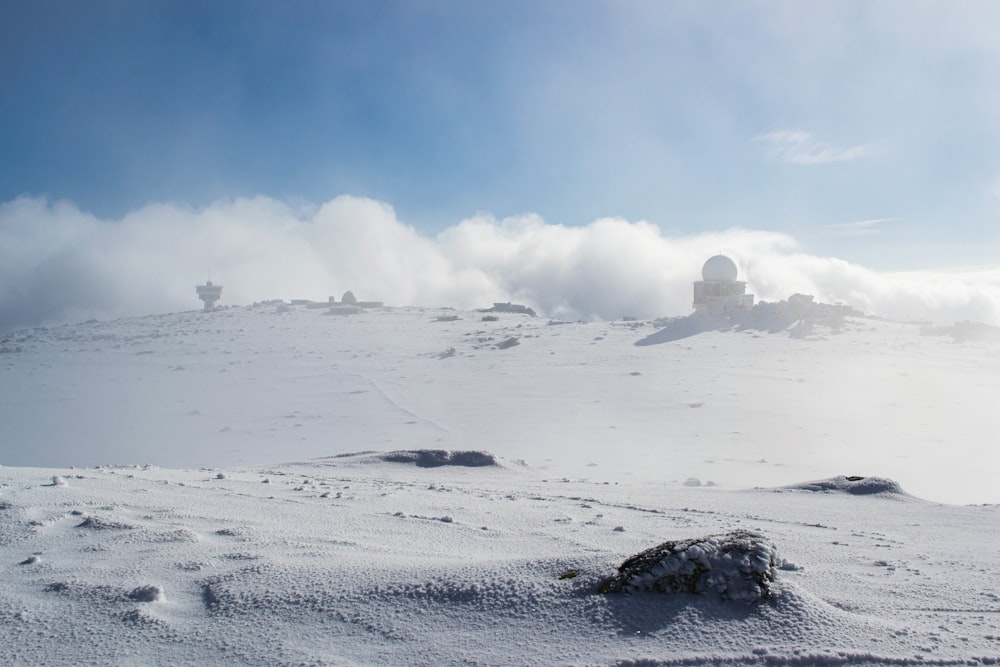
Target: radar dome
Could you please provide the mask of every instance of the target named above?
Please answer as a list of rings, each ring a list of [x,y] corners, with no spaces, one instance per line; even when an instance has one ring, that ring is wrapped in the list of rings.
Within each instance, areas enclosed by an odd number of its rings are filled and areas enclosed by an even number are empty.
[[[720,254],[709,258],[705,263],[702,270],[703,281],[723,281],[732,282],[737,280],[738,274],[738,270],[734,261],[728,257]]]

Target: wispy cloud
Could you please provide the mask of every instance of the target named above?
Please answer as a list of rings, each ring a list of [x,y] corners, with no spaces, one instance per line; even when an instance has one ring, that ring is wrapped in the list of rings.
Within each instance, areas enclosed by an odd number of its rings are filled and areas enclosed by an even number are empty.
[[[812,133],[800,130],[778,130],[754,137],[754,141],[764,144],[767,148],[766,156],[768,160],[782,163],[800,165],[816,165],[853,160],[868,156],[872,153],[872,148],[866,144],[845,148],[839,148],[817,138]]]
[[[826,228],[838,234],[846,236],[863,236],[881,234],[883,230],[879,227],[882,223],[894,221],[896,218],[880,218],[842,223],[829,224]]]

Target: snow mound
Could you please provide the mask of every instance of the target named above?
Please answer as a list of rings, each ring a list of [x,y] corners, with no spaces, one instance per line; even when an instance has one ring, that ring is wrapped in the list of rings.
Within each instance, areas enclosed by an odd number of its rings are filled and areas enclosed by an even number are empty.
[[[907,495],[896,481],[886,478],[879,477],[849,476],[838,476],[830,478],[806,482],[785,487],[785,489],[802,490],[816,492],[837,492],[855,495]]]
[[[97,516],[89,516],[82,520],[76,527],[100,531],[105,530],[133,530],[135,526],[122,522],[112,520]]]
[[[616,574],[604,582],[598,590],[603,593],[648,591],[663,593],[683,593],[718,596],[722,599],[752,602],[770,598],[773,592],[779,561],[776,547],[762,534],[748,531],[735,531],[729,533],[699,538],[665,542],[642,552],[624,561]]]
[[[400,450],[388,452],[370,452],[358,454],[346,454],[337,456],[336,458],[356,459],[360,462],[379,462],[412,464],[418,467],[427,468],[446,466],[475,467],[501,466],[494,454],[484,451],[419,449],[421,450]]]

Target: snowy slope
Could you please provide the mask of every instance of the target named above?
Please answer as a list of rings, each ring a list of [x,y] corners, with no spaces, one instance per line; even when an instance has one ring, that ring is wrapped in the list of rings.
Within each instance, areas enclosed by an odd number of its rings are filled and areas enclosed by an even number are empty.
[[[387,309],[350,317],[325,316],[326,311],[265,305],[206,313],[194,312],[18,332],[0,341],[0,423],[5,424],[0,460],[5,465],[58,466],[132,463],[177,466],[248,464],[307,458],[366,449],[483,449],[561,474],[591,474],[679,482],[692,478],[733,488],[787,484],[837,474],[880,475],[896,479],[911,493],[930,500],[959,503],[1000,502],[998,435],[1000,431],[1000,344],[992,340],[958,342],[943,333],[922,336],[920,326],[849,317],[838,330],[818,325],[796,338],[787,331],[711,331],[658,345],[636,346],[657,330],[651,323],[556,323],[522,315],[500,314],[498,321],[483,321],[483,313],[426,309]],[[511,337],[520,344],[503,350],[496,346]]]
[[[995,399],[1000,393],[1000,347],[988,337],[958,341],[949,329],[922,333],[919,327],[858,317],[789,331],[710,331],[653,345],[635,345],[659,330],[650,322],[558,323],[528,316],[429,309],[383,309],[345,318],[310,309],[265,304],[17,332],[0,340],[0,663],[9,664],[904,664],[994,664],[1000,660],[1000,517]],[[627,558],[658,543],[732,531],[757,530],[774,544],[782,561],[772,599],[754,604],[683,594],[599,594],[596,589]],[[444,455],[386,456],[378,451],[491,450],[496,465],[421,467]],[[486,457],[458,456],[454,463],[489,462]]]
[[[995,529],[1000,508],[934,505],[905,496],[798,491],[730,491],[545,478],[516,464],[501,468],[421,468],[406,464],[330,459],[302,463],[214,471],[108,467],[75,471],[4,468],[0,563],[3,663],[28,664],[545,664],[986,664],[1000,656],[998,579],[1000,548]],[[757,529],[769,537],[785,561],[773,599],[754,605],[689,595],[601,595],[595,590],[625,557],[666,539],[693,537],[735,528]],[[50,485],[49,472],[61,473],[66,485]]]

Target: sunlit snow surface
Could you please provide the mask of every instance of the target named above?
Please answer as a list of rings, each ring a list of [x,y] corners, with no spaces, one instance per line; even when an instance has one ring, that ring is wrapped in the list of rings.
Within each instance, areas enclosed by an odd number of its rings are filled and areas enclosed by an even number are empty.
[[[0,341],[0,465],[83,466],[130,463],[178,467],[276,462],[370,449],[482,449],[560,474],[655,480],[668,484],[692,479],[733,488],[789,484],[839,474],[878,475],[897,480],[908,492],[925,499],[955,503],[1000,502],[1000,409],[1000,340],[955,342],[948,334],[922,335],[920,326],[850,317],[836,330],[817,325],[797,338],[784,331],[710,331],[658,345],[635,346],[658,330],[649,323],[557,323],[524,315],[500,314],[498,321],[483,321],[483,313],[396,308],[351,316],[326,316],[326,310],[266,306],[194,312],[17,332]],[[499,350],[512,337],[520,344]]]
[[[975,664],[1000,659],[1000,508],[997,503],[1000,347],[988,340],[958,342],[943,333],[922,336],[919,327],[859,318],[804,333],[712,331],[657,345],[635,346],[656,330],[648,323],[554,323],[514,314],[486,323],[480,313],[403,308],[343,317],[273,304],[18,332],[0,342],[0,662],[7,664]],[[782,559],[771,600],[753,605],[702,596],[595,592],[625,559],[659,543],[746,530],[765,535]],[[499,465],[421,467],[401,456],[339,454],[420,449],[489,450]]]

